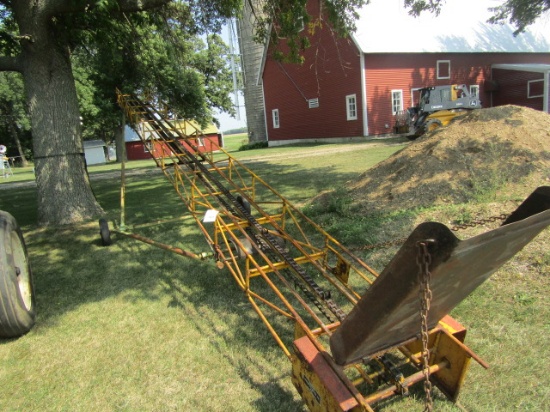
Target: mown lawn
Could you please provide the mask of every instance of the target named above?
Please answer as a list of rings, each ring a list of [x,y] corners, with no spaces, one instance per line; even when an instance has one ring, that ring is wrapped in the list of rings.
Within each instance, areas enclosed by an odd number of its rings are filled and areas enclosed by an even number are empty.
[[[30,333],[19,339],[0,341],[0,411],[300,411],[305,409],[290,380],[290,365],[227,272],[216,268],[213,262],[189,260],[130,239],[114,236],[114,244],[107,248],[100,245],[97,222],[47,229],[36,227],[34,187],[0,188],[0,208],[13,213],[23,227],[34,273],[38,314],[37,323]],[[488,372],[473,362],[457,407],[436,393],[435,406],[437,411],[541,411],[550,409],[546,375],[550,367],[550,355],[547,343],[549,308],[547,303],[550,238],[548,229],[452,313],[469,328],[467,344],[492,365]],[[367,143],[352,151],[337,153],[337,145],[267,149],[235,153],[276,189],[297,204],[304,204],[318,192],[338,188],[403,146],[377,146]],[[435,219],[448,223],[485,205],[474,204],[419,211],[410,211],[384,216],[369,217],[352,215],[347,209],[311,212],[313,217],[351,246],[405,236],[421,221]],[[145,165],[147,172],[127,178],[127,223],[142,223],[184,215],[182,203],[161,174]],[[198,253],[207,248],[197,228],[188,221],[140,229],[145,235]],[[115,174],[108,179],[92,179],[94,191],[110,219],[118,219],[119,177]],[[422,393],[416,390],[411,396],[380,405],[382,411],[422,411]],[[360,254],[380,271],[396,248]],[[291,157],[301,151],[308,156]]]

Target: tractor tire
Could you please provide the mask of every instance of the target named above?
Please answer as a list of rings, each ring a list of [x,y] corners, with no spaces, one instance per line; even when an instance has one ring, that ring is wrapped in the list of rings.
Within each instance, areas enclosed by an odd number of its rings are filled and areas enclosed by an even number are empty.
[[[14,338],[25,334],[32,328],[35,322],[35,303],[33,278],[26,247],[22,233],[14,217],[6,212],[0,210],[0,338]]]
[[[101,218],[100,220],[99,218],[100,235],[103,247],[104,246],[109,246],[113,243],[112,242],[110,235],[110,230],[108,224],[108,223],[105,219]]]
[[[442,127],[442,123],[440,120],[436,119],[432,119],[427,121],[424,127],[426,133],[429,132],[431,132],[441,127]]]

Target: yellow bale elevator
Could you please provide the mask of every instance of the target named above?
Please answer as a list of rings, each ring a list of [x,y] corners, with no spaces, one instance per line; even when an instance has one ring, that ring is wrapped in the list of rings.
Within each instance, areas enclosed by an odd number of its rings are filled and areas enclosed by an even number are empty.
[[[191,258],[214,260],[220,269],[225,267],[291,363],[291,380],[311,411],[371,411],[374,404],[389,397],[406,394],[412,385],[423,382],[427,393],[426,403],[430,403],[431,386],[435,385],[452,400],[457,399],[471,359],[487,367],[464,343],[467,330],[447,314],[459,303],[550,223],[550,187],[539,188],[497,229],[464,241],[459,240],[445,225],[430,222],[420,225],[410,236],[383,272],[379,274],[316,224],[247,167],[219,147],[212,151],[204,151],[201,132],[193,127],[182,130],[181,124],[151,103],[134,96],[119,93],[118,98],[129,122],[146,144],[156,143],[165,146],[160,155],[152,154],[156,163],[169,180],[203,234],[210,251],[206,253],[195,253],[159,243],[128,231],[123,224],[114,231]],[[289,336],[283,324],[293,323],[294,334]],[[101,234],[105,241],[110,235],[103,221]]]

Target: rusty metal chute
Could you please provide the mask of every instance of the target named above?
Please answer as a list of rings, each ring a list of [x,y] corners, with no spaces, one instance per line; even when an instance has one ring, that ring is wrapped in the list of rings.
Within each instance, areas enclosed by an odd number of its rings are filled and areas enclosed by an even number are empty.
[[[420,287],[417,267],[404,264],[404,262],[414,262],[418,253],[417,243],[425,239],[430,239],[430,254],[432,259],[430,288],[433,296],[429,313],[428,325],[431,329],[447,314],[544,229],[550,224],[550,210],[546,210],[461,242],[446,226],[439,223],[427,222],[418,226],[385,269],[378,279],[361,299],[331,338],[332,355],[338,364],[346,364],[359,361],[381,351],[408,341],[418,335],[418,291]]]
[[[118,101],[129,121],[187,208],[189,215],[200,229],[210,249],[210,253],[194,253],[159,243],[130,232],[122,225],[120,233],[176,253],[196,259],[214,259],[220,268],[227,268],[257,314],[291,362],[293,383],[311,410],[356,410],[371,411],[373,404],[394,395],[407,393],[408,387],[429,377],[450,399],[456,400],[471,358],[486,366],[464,343],[466,329],[446,314],[550,223],[550,188],[539,188],[501,228],[461,242],[443,224],[425,223],[414,231],[388,266],[380,275],[306,216],[252,171],[205,136],[191,124],[174,119],[151,103],[134,96],[118,93]],[[419,319],[417,249],[418,242],[428,242],[431,261],[433,301],[426,326],[430,329],[426,339],[419,339],[420,323]],[[295,331],[289,335],[286,322],[278,322],[281,317],[292,321]],[[423,364],[421,358],[428,348],[432,356]]]

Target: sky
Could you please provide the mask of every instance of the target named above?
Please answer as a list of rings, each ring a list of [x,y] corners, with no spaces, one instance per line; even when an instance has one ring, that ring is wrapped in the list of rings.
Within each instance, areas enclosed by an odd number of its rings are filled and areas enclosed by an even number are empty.
[[[230,116],[228,113],[222,112],[218,112],[215,116],[220,123],[219,131],[224,131],[239,128],[246,127],[246,114],[244,104],[244,95],[240,91],[238,97],[237,95],[238,102],[235,102],[235,97],[234,93],[230,94],[233,101],[235,110],[239,113],[234,117]],[[225,25],[222,29],[221,37],[225,43],[229,45],[231,41],[229,26]],[[239,54],[239,46],[235,36],[233,42],[234,52]]]
[[[409,16],[409,10],[403,6],[403,0],[371,0],[370,4],[361,9],[356,31],[354,36],[363,52],[369,53],[412,52],[461,52],[465,51],[476,52],[548,52],[550,43],[550,13],[545,13],[532,25],[528,26],[526,32],[513,37],[514,28],[508,24],[496,25],[486,22],[495,13],[489,9],[503,4],[503,0],[455,0],[443,2],[439,16],[424,11],[419,17]]]
[[[246,127],[246,114],[244,106],[244,98],[242,94],[243,93],[239,93],[239,99],[238,116],[232,117],[228,114],[223,112],[219,113],[215,116],[220,123],[219,131],[224,131],[239,128]],[[233,101],[235,100],[233,94],[231,97]],[[237,107],[234,108],[237,110]]]

